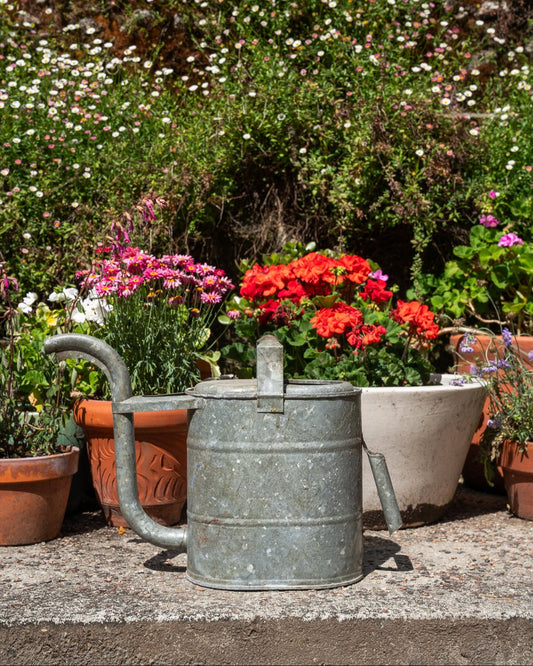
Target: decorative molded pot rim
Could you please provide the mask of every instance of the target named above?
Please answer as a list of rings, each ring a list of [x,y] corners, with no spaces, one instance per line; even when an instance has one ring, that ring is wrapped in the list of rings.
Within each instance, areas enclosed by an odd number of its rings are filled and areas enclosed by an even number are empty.
[[[487,392],[487,384],[484,380],[455,374],[433,374],[433,380],[439,384],[420,386],[388,387],[363,387],[361,399],[362,433],[368,448],[385,456],[405,528],[435,522],[444,514],[455,493],[473,433],[477,427]],[[379,500],[368,463],[363,456],[363,521],[366,528],[381,529],[385,527]]]

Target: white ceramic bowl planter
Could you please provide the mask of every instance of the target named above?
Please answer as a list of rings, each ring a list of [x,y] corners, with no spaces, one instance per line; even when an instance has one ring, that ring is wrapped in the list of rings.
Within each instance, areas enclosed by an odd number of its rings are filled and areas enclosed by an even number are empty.
[[[436,385],[417,387],[404,387],[362,388],[362,424],[363,436],[369,449],[381,453],[385,456],[403,521],[403,527],[414,527],[436,521],[443,515],[454,496],[474,431],[478,425],[486,395],[486,385],[480,380],[460,384],[461,375],[433,375]],[[364,455],[363,466],[363,524],[370,529],[385,529],[380,502],[368,463]]]

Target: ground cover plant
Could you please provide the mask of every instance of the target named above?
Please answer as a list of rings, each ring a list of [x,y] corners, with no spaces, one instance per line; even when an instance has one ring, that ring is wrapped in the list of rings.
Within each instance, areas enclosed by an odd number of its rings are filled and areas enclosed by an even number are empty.
[[[130,207],[145,192],[158,192],[170,203],[160,223],[147,222],[138,243],[151,252],[190,252],[235,274],[234,260],[276,250],[288,241],[311,242],[371,257],[388,268],[400,286],[414,285],[421,269],[439,270],[485,211],[487,191],[498,190],[516,221],[515,230],[526,242],[530,237],[533,156],[531,142],[531,10],[528,3],[516,0],[506,9],[477,9],[469,2],[422,2],[418,0],[312,0],[244,2],[155,0],[151,2],[69,2],[0,0],[0,201],[0,243],[10,271],[24,290],[43,291],[74,280],[75,271],[88,265],[96,237],[104,235],[111,217]]]

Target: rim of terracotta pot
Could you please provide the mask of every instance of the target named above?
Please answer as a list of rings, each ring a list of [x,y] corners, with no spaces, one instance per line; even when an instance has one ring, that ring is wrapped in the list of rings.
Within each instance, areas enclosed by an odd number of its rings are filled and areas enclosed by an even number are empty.
[[[6,458],[0,459],[0,465],[2,469],[0,476],[0,483],[18,483],[27,479],[25,477],[37,479],[35,473],[36,463],[40,463],[38,478],[40,479],[44,476],[48,477],[67,476],[73,475],[76,471],[80,448],[73,445],[70,450],[43,456],[28,457],[20,458]]]
[[[113,428],[113,422],[112,401],[94,398],[84,397],[77,400],[73,407],[73,413],[75,422],[83,428],[89,428],[100,427],[103,422]],[[181,427],[187,425],[188,409],[176,409],[174,410],[159,410],[140,412],[134,413],[134,421],[136,429],[140,429],[144,427],[152,428],[155,422],[162,428],[167,427]]]
[[[493,344],[498,351],[505,349],[505,344],[501,338],[494,338],[487,334],[475,334],[476,340],[472,352],[460,352],[459,348],[461,340],[465,334],[463,333],[455,333],[450,335],[450,346],[452,354],[456,357],[457,369],[461,370],[463,367],[465,373],[468,375],[471,362],[480,353],[488,353],[490,356],[495,350]],[[533,350],[533,335],[525,334],[523,335],[513,336],[513,345],[519,348],[525,354]],[[524,356],[523,360],[525,364],[533,367],[533,361]]]
[[[526,447],[525,451],[519,451],[519,445],[514,442],[509,440],[505,440],[502,447],[500,462],[503,469],[513,466],[518,466],[533,473],[533,441],[528,441]]]

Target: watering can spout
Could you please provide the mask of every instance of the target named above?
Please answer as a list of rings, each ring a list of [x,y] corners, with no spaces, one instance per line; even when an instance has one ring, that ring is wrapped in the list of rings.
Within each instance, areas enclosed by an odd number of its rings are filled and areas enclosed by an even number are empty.
[[[362,445],[367,455],[377,489],[389,534],[391,534],[402,527],[402,519],[385,458],[382,453],[372,452],[368,449],[363,437]]]
[[[141,411],[142,398],[137,399],[133,398],[130,376],[124,361],[114,349],[103,341],[92,336],[80,334],[61,334],[44,340],[45,353],[54,354],[59,361],[69,358],[83,358],[95,364],[104,372],[110,384],[112,398],[117,484],[120,507],[126,521],[143,539],[162,547],[177,550],[186,550],[187,532],[185,527],[165,527],[152,520],[143,509],[139,500],[136,471],[134,424],[134,411]],[[185,395],[174,396],[172,407],[197,408],[202,406],[200,401],[195,401]],[[155,409],[151,402],[146,409]]]

